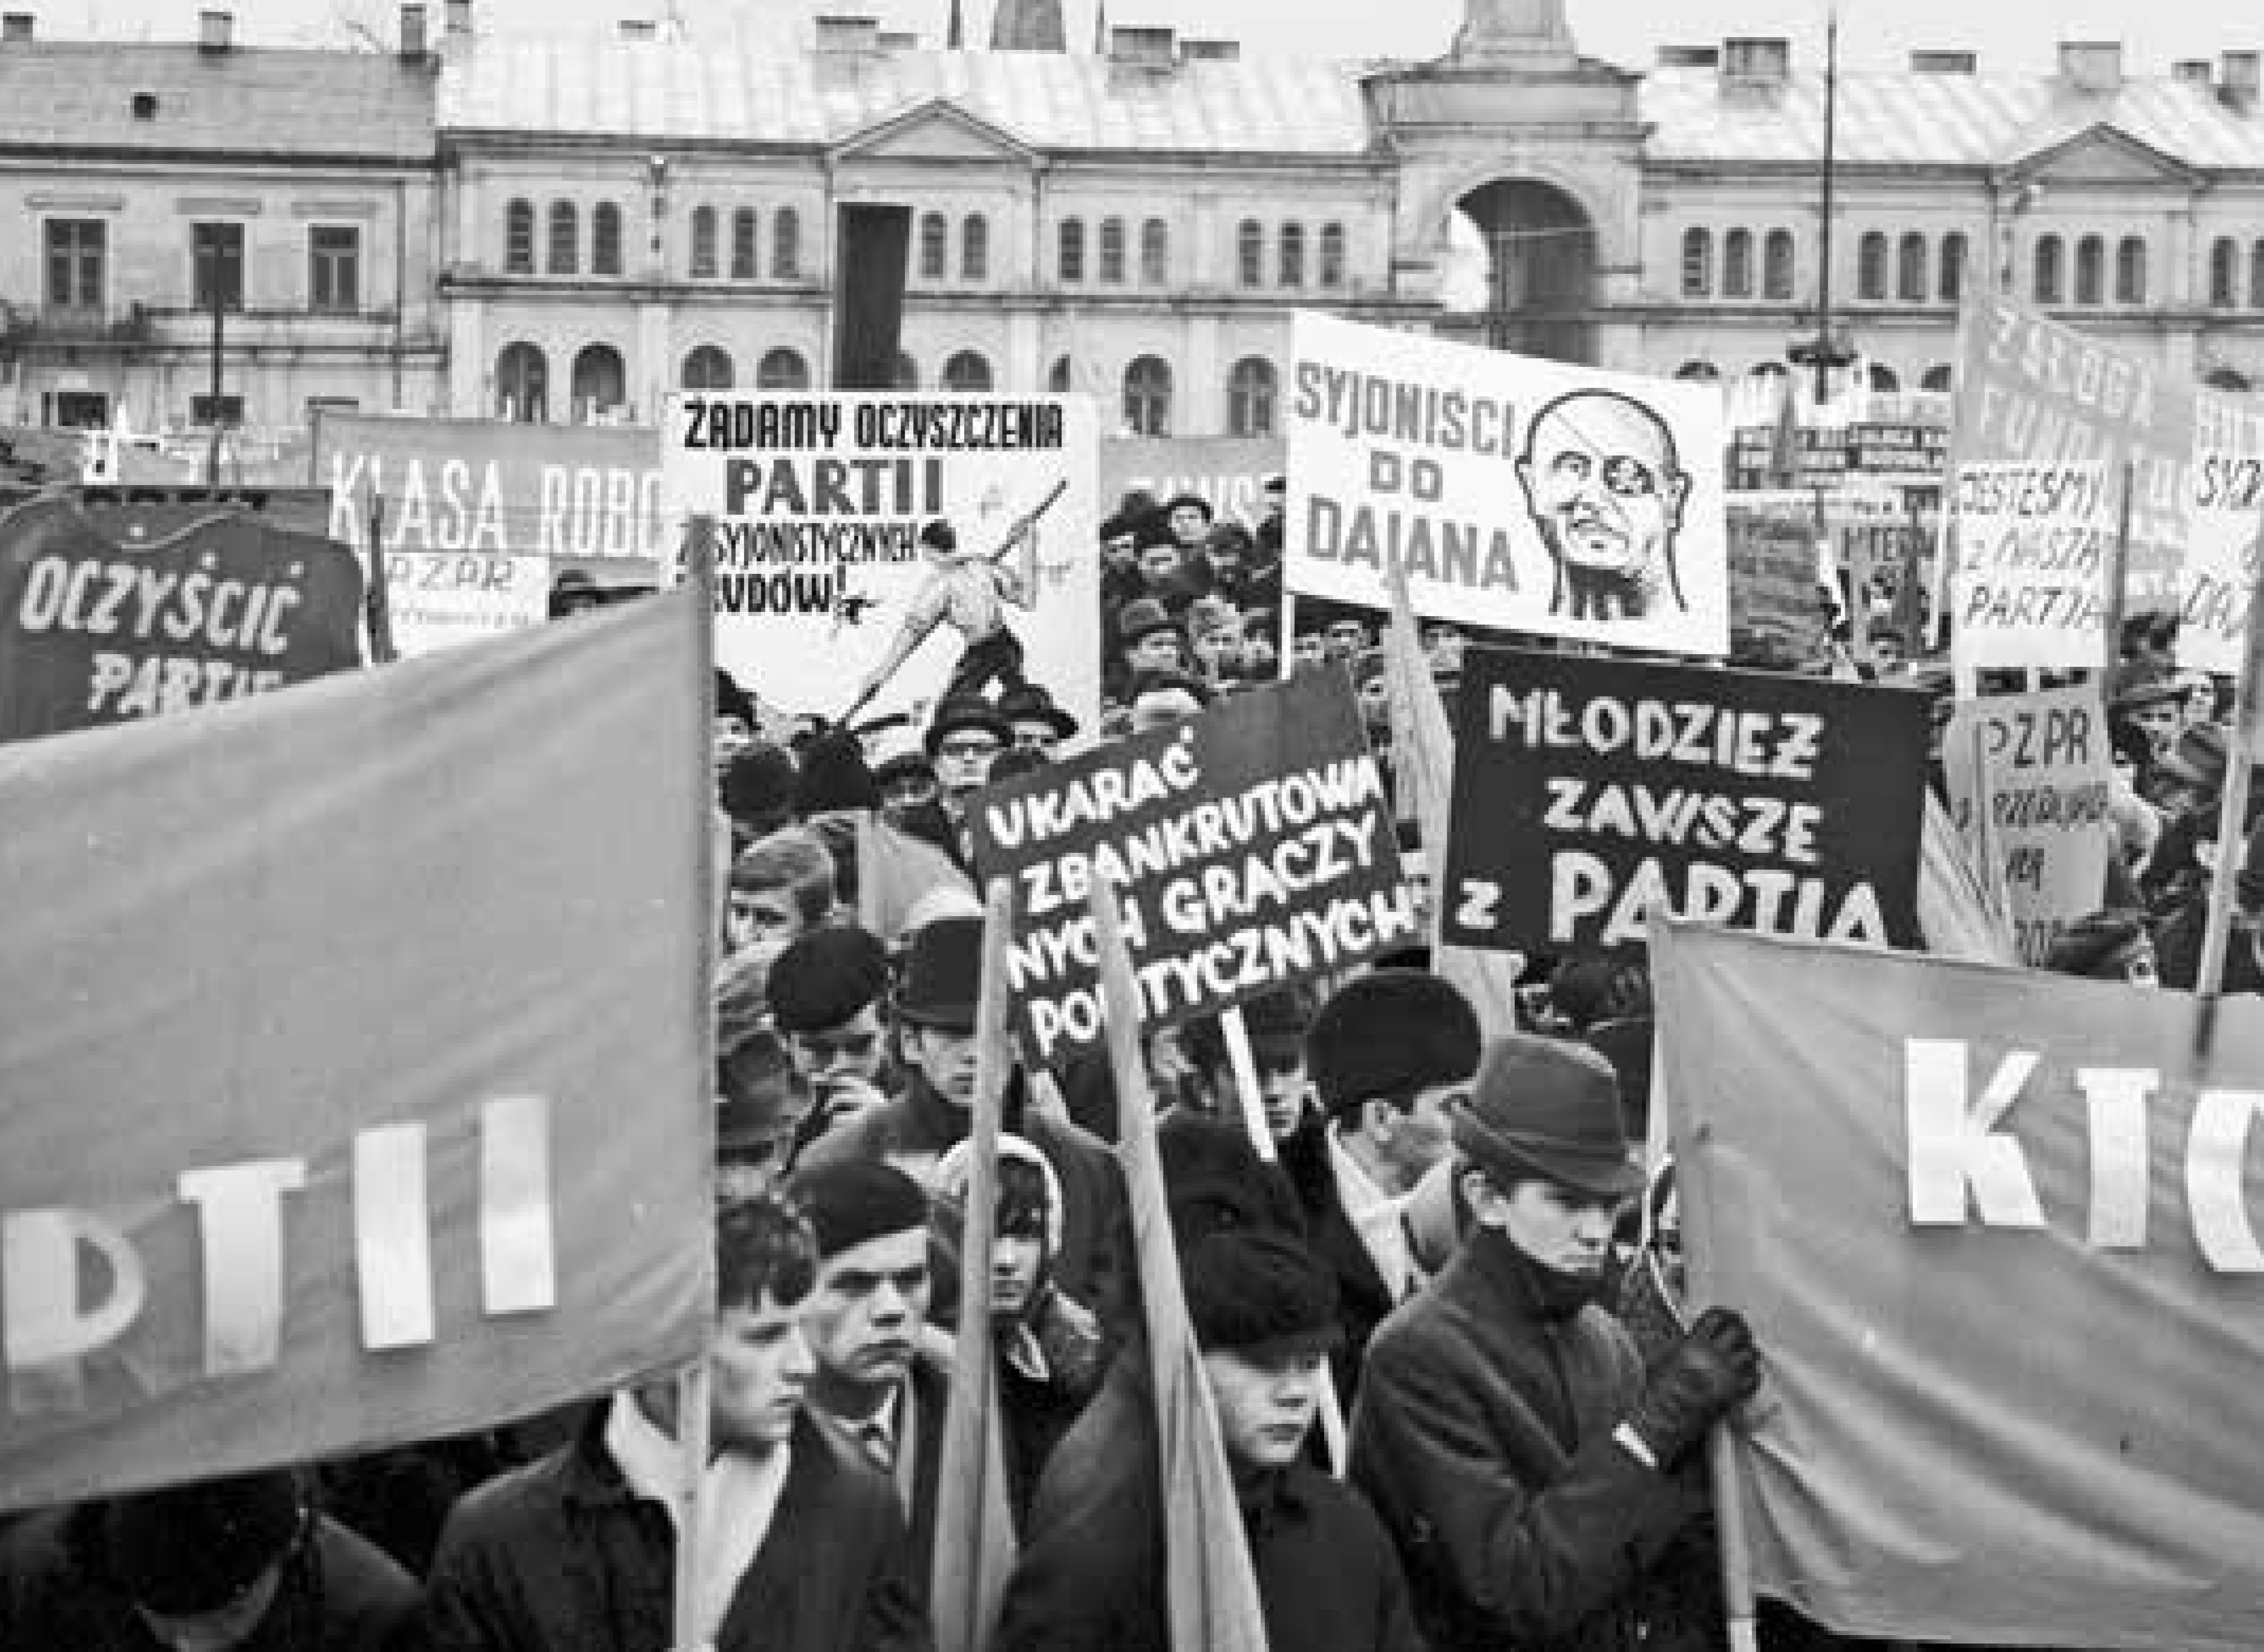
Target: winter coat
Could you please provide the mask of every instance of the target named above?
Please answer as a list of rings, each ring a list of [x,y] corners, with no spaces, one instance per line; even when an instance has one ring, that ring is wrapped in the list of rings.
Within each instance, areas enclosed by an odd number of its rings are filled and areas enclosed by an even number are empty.
[[[444,1531],[428,1587],[428,1644],[437,1652],[659,1652],[676,1644],[671,1635],[674,1532],[667,1510],[632,1491],[602,1443],[607,1406],[597,1406],[576,1441],[538,1462],[475,1489],[457,1508]],[[790,1466],[766,1534],[740,1582],[715,1638],[716,1652],[883,1652],[928,1648],[930,1631],[911,1576],[908,1538],[893,1486],[846,1440],[806,1413],[795,1424]]]
[[[1008,1589],[991,1652],[1171,1652],[1166,1602],[1164,1503],[1144,1349],[1136,1345],[1119,1359],[1091,1406],[1057,1447],[1040,1482],[1032,1521]],[[1305,1465],[1252,1476],[1238,1485],[1268,1646],[1291,1652],[1420,1652],[1401,1568],[1373,1513],[1352,1489]]]
[[[1704,1503],[1704,1485],[1694,1470],[1667,1476],[1645,1467],[1610,1436],[1641,1395],[1644,1368],[1625,1330],[1600,1307],[1554,1303],[1536,1269],[1498,1230],[1477,1229],[1431,1287],[1397,1309],[1372,1339],[1351,1431],[1351,1474],[1398,1544],[1432,1651],[1628,1652],[1640,1642],[1636,1604],[1644,1575]]]

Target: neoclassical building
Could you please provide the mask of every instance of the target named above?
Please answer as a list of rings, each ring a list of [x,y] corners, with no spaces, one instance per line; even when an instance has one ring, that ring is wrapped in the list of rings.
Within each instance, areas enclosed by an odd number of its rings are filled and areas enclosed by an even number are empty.
[[[0,207],[36,229],[0,245],[0,410],[33,422],[76,418],[101,389],[176,425],[199,414],[200,257],[238,247],[247,294],[221,351],[247,421],[293,423],[315,402],[539,421],[648,419],[671,387],[812,386],[826,373],[839,206],[896,202],[913,211],[899,382],[908,387],[1090,390],[1120,429],[1188,436],[1271,431],[1295,307],[1629,369],[1735,381],[1783,373],[1789,345],[1817,335],[1821,299],[1876,388],[1939,388],[1950,373],[1959,294],[1993,281],[2163,363],[2233,388],[2264,383],[2264,124],[2254,51],[2134,76],[2115,43],[2064,43],[2050,71],[2004,72],[1946,44],[1897,69],[1837,76],[1830,236],[1821,208],[1827,76],[1776,38],[1670,47],[1641,70],[1582,56],[1556,0],[1469,0],[1457,33],[1432,60],[1351,65],[1244,57],[1233,44],[1121,26],[1097,50],[941,51],[867,16],[738,29],[649,25],[525,39],[486,32],[474,0],[445,0],[428,43],[424,6],[404,5],[397,51],[283,54],[184,47],[93,52],[32,41],[28,18],[0,26]],[[97,120],[65,99],[25,102],[72,49]],[[324,271],[351,232],[348,301]]]

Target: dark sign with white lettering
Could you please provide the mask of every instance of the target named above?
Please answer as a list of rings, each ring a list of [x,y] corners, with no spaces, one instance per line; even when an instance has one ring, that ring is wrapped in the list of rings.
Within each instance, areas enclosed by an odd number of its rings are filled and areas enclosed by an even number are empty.
[[[1926,699],[1919,692],[1803,677],[1486,648],[1466,655],[1443,910],[1447,942],[1533,953],[1629,954],[1642,951],[1650,909],[1774,934],[1916,946],[1915,892],[1927,735]]]
[[[279,528],[247,512],[224,509],[144,543],[118,543],[70,500],[40,500],[0,517],[0,740],[19,739],[221,703],[358,665],[362,577],[354,553],[323,538]]]
[[[1422,939],[1414,892],[1402,880],[1393,814],[1365,735],[1348,677],[1313,670],[1235,697],[1202,716],[1153,730],[979,794],[968,813],[980,878],[1013,880],[1015,930],[1008,961],[1012,1003],[1030,1056],[1041,1062],[1103,1039],[1094,931],[1085,900],[1094,872],[1105,873],[1122,893],[1125,935],[1150,1024],[1173,1024]]]

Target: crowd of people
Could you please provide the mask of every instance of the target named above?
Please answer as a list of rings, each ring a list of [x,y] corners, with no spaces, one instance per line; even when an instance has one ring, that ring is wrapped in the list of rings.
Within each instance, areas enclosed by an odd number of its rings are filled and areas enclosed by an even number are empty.
[[[982,790],[1053,762],[1085,731],[1034,685],[943,698],[923,728],[802,727],[774,742],[741,685],[719,674],[714,757],[730,870],[718,924],[716,1296],[695,1623],[671,1621],[678,1506],[675,1385],[638,1387],[462,1438],[33,1515],[0,1535],[0,1646],[50,1648],[435,1648],[446,1652],[928,1647],[946,1420],[954,1384],[995,1382],[1017,1556],[994,1642],[998,1650],[1165,1648],[1168,1518],[1113,1076],[1099,1056],[1014,1069],[1005,1098],[987,1302],[990,1371],[960,1370],[955,1353],[983,948],[965,822]],[[1702,1442],[1759,1389],[1767,1355],[1732,1308],[1688,1315],[1680,1300],[1671,1177],[1647,1187],[1635,1151],[1648,1111],[1650,1004],[1642,970],[1578,959],[1533,960],[1515,1027],[1488,1027],[1419,949],[1245,1007],[1265,1141],[1255,1140],[1219,1022],[1150,1031],[1143,1040],[1184,1293],[1239,1503],[1270,1644],[1280,1652],[1694,1648],[1724,1644]],[[1221,692],[1279,675],[1279,482],[1256,533],[1216,524],[1201,499],[1129,500],[1105,529],[1110,737],[1192,714]],[[2143,629],[2113,692],[2115,855],[2101,912],[2062,937],[2057,968],[2188,982],[2227,750],[2221,685],[2149,659]],[[1320,612],[1296,633],[1297,665],[1351,670],[1381,704],[1371,618]],[[875,928],[866,855],[876,825],[919,847],[933,879]],[[1765,1646],[1854,1645],[1767,1603]],[[1426,640],[1441,685],[1459,669],[1460,633],[1442,626]],[[2264,914],[2264,844],[2250,838],[2242,906]],[[2264,989],[2253,932],[2229,980]]]

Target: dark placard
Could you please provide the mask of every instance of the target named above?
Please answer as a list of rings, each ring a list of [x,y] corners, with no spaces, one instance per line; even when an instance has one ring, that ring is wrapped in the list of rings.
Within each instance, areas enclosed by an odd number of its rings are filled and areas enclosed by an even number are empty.
[[[1798,662],[1819,657],[1825,653],[1825,623],[1830,615],[1818,576],[1817,531],[1810,512],[1750,508],[1733,502],[1726,515],[1733,646],[1751,648],[1771,648]]]
[[[1122,892],[1125,935],[1151,1025],[1215,1011],[1283,985],[1338,971],[1423,937],[1414,892],[1403,882],[1392,810],[1364,735],[1349,677],[1317,671],[1235,696],[1201,717],[1149,732],[981,793],[969,814],[976,866],[983,880],[1012,879],[1016,929],[1008,961],[1016,1020],[1032,1059],[1043,1062],[1103,1039],[1093,925],[1085,902],[1094,870],[1105,872]]]
[[[1649,909],[1780,935],[1918,946],[1915,893],[1927,733],[1926,698],[1916,692],[1794,677],[1498,649],[1466,655],[1443,913],[1448,943],[1533,953],[1634,954],[1643,950]]]
[[[312,534],[287,531],[241,511],[220,510],[138,543],[120,543],[69,500],[40,500],[0,517],[0,740],[21,739],[221,703],[358,665],[363,581],[357,559],[349,549]]]
[[[1946,471],[1948,431],[1946,426],[1923,424],[1864,423],[1843,426],[1803,426],[1794,431],[1792,486],[1830,489],[1862,477],[1905,482],[1937,482]],[[1731,468],[1732,490],[1760,490],[1780,485],[1774,461],[1780,435],[1774,425],[1740,425],[1735,432]]]

